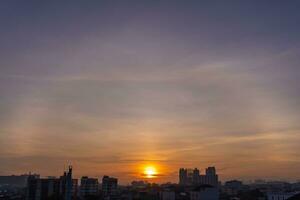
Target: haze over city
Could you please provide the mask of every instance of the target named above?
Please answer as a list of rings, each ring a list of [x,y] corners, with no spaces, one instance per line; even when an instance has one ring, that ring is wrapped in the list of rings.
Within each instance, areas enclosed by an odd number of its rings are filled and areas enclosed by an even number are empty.
[[[239,179],[244,180],[264,179],[293,181],[300,179],[300,108],[300,37],[300,1],[215,1],[150,1],[3,1],[0,5],[0,175],[20,174],[32,171],[44,176],[59,175],[70,163],[74,169],[74,177],[111,175],[117,177],[121,183],[128,183],[133,180],[146,179],[152,182],[178,182],[178,169],[182,167],[199,167],[202,173],[207,166],[216,166],[221,180]]]

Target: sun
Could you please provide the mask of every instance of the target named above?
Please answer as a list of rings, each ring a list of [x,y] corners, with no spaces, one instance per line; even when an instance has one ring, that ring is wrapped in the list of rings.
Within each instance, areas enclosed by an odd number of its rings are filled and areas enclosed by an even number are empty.
[[[157,176],[157,171],[155,167],[153,166],[146,166],[144,169],[144,174],[146,178],[153,178]]]

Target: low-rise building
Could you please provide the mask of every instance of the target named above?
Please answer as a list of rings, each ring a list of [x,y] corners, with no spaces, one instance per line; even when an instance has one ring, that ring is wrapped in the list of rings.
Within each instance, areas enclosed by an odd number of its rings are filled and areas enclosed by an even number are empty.
[[[175,200],[175,196],[176,196],[174,191],[161,191],[160,194],[160,200]]]
[[[191,191],[190,192],[190,200],[219,200],[219,190],[216,188],[209,185],[202,185],[197,187]]]
[[[287,200],[292,197],[300,193],[298,192],[279,192],[275,193],[268,193],[267,195],[267,199],[270,200]]]
[[[235,195],[240,191],[243,189],[243,185],[242,181],[234,180],[229,181],[225,182],[225,187],[224,185],[225,191],[226,193],[230,195]]]

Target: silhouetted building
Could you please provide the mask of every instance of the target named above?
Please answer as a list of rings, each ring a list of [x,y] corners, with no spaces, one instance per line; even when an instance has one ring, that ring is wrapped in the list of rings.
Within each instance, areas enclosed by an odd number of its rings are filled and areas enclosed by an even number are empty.
[[[31,176],[39,177],[39,175],[37,174],[25,174],[21,175],[16,175],[4,176],[0,176],[0,185],[9,185],[19,187],[24,187],[26,186],[28,177]]]
[[[206,173],[205,175],[201,175],[199,170],[197,168],[193,169],[188,169],[180,168],[179,173],[179,184],[182,185],[186,186],[193,185],[200,185],[207,184],[216,187],[218,186],[218,174],[217,176],[215,167],[209,167],[206,169]]]
[[[182,185],[187,185],[187,169],[181,168],[180,167],[179,174],[179,184]]]
[[[65,171],[63,176],[60,177],[61,184],[60,185],[60,193],[64,195],[64,199],[67,200],[71,200],[72,198],[72,194],[76,192],[78,190],[74,188],[73,189],[73,185],[76,185],[77,188],[77,180],[75,181],[73,181],[72,176],[72,168],[70,165],[67,172]]]
[[[29,176],[27,180],[27,184],[26,199],[29,200],[34,200],[36,199],[37,187],[38,182],[39,178],[40,177],[30,176]]]
[[[196,167],[193,171],[193,169],[185,168],[187,169],[181,168],[179,171],[179,184],[182,185],[193,185],[194,181],[195,179],[196,181],[195,177],[198,172],[198,174],[200,173],[198,169]]]
[[[60,180],[58,179],[42,179],[33,177],[29,177],[31,178],[28,178],[27,195],[27,199],[30,200],[37,200],[50,198],[55,199],[63,199],[61,198],[60,197]]]
[[[193,171],[193,175],[192,182],[193,185],[197,185],[198,183],[198,181],[200,176],[200,172],[196,167]]]
[[[279,192],[275,193],[268,193],[267,196],[267,200],[285,200],[292,199],[292,197],[293,197],[300,193],[300,192]],[[297,199],[299,199],[298,197]]]
[[[118,192],[118,179],[116,178],[111,177],[107,176],[103,176],[102,181],[102,193],[104,198],[107,199],[113,199],[117,196]]]
[[[239,191],[241,191],[243,188],[243,183],[240,181],[236,180],[233,180],[225,182],[225,189],[227,194],[232,195],[237,195]]]
[[[215,167],[208,167],[206,170],[206,174],[204,175],[200,175],[200,179],[198,183],[196,184],[206,184],[211,185],[217,187],[219,182],[218,181],[218,174],[217,176]]]
[[[80,191],[80,196],[82,197],[91,196],[95,196],[99,194],[99,183],[97,178],[90,178],[86,176],[84,176],[81,178]]]
[[[70,166],[68,170],[68,172],[64,172],[64,175],[59,178],[41,178],[34,176],[29,176],[27,182],[27,188],[26,199],[29,200],[44,200],[50,198],[48,199],[57,200],[67,200],[76,199],[77,195],[77,181],[76,179],[72,179],[72,167]]]

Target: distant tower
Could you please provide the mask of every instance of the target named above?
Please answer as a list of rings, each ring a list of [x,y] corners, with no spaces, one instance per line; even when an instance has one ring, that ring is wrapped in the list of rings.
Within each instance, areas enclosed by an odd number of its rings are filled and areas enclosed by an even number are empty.
[[[26,200],[35,200],[37,195],[37,188],[39,180],[39,176],[31,175],[31,172],[30,175],[28,177],[27,181],[26,196]]]
[[[65,196],[65,200],[71,200],[72,198],[72,183],[73,185],[72,180],[72,166],[69,166],[68,171],[68,173],[66,175],[66,187]]]
[[[200,180],[199,176],[200,178],[200,173],[199,169],[195,168],[193,171],[193,175],[192,184],[194,185],[198,185],[199,183],[199,178]]]
[[[208,167],[206,170],[206,183],[213,186],[217,187],[218,185],[218,175],[217,175],[215,167]]]
[[[179,171],[179,184],[182,185],[186,185],[187,183],[187,170],[183,168],[180,168]]]
[[[206,175],[213,176],[217,175],[216,174],[216,170],[215,167],[208,167],[206,170]]]

